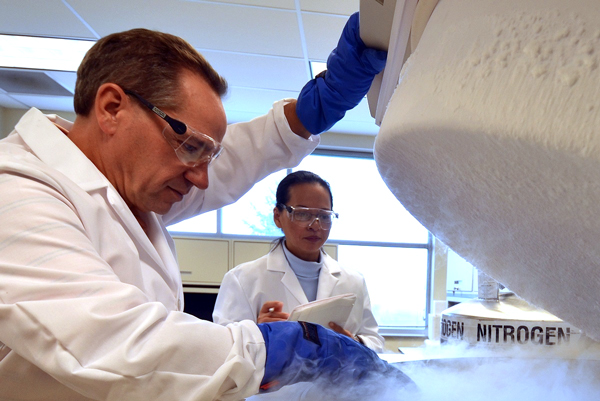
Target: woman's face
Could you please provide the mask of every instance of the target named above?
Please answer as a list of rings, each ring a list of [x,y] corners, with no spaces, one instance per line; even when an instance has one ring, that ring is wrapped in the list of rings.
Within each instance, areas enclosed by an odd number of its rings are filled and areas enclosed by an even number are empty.
[[[301,259],[309,261],[318,261],[321,248],[326,241],[329,235],[330,229],[325,230],[321,229],[320,223],[315,221],[307,227],[303,227],[291,220],[291,215],[285,209],[280,212],[276,207],[274,210],[274,221],[277,226],[283,230],[288,250]],[[289,189],[290,197],[287,206],[298,207],[315,208],[327,210],[331,210],[331,205],[330,196],[328,190],[319,184],[315,183],[306,183],[293,186]]]

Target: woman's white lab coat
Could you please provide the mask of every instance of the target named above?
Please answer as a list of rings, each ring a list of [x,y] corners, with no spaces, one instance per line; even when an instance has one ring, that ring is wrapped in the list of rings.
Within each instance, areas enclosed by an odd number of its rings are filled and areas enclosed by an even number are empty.
[[[206,191],[194,190],[165,216],[148,213],[149,232],[144,232],[121,197],[109,182],[70,140],[35,108],[27,112],[10,135],[0,143],[0,400],[120,400],[238,400],[256,392],[264,373],[265,349],[261,333],[252,322],[243,322],[225,327],[198,319],[183,313],[183,292],[172,240],[164,226],[197,213],[214,209],[236,200],[257,181],[274,170],[295,165],[318,144],[318,139],[305,140],[292,133],[283,115],[283,101],[276,103],[268,115],[230,128],[224,139],[225,151],[209,169],[210,185]],[[53,121],[70,129],[70,123],[55,117]]]
[[[221,284],[213,314],[213,321],[223,325],[248,319],[256,322],[258,314],[263,304],[268,301],[283,301],[283,312],[290,313],[296,306],[309,302],[300,283],[285,257],[282,246],[277,246],[273,251],[256,260],[239,265],[226,274]],[[316,300],[347,293],[357,294],[357,299],[345,328],[355,335],[360,335],[366,346],[378,352],[383,351],[384,340],[378,333],[378,326],[371,310],[370,300],[364,278],[359,272],[342,267],[332,258],[322,252],[324,262],[320,272]]]

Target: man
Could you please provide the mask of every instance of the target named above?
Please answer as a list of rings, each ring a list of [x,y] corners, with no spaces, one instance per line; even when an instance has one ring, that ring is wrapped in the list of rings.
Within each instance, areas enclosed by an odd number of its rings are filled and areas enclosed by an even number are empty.
[[[264,117],[228,128],[220,97],[226,90],[225,81],[184,40],[167,34],[139,29],[110,35],[96,42],[79,67],[75,98],[76,121],[72,124],[57,117],[46,117],[34,108],[26,113],[10,135],[0,142],[0,359],[0,398],[14,400],[235,400],[270,388],[323,376],[290,374],[289,361],[298,355],[317,364],[328,356],[356,355],[363,366],[384,370],[388,367],[363,349],[353,348],[324,328],[294,323],[260,327],[249,321],[223,327],[183,313],[183,294],[172,241],[164,226],[237,200],[255,182],[275,170],[295,165],[318,144],[317,134],[341,117],[347,106],[326,105],[346,67],[356,55],[352,69],[364,70],[361,92],[383,65],[383,55],[367,51],[358,38],[358,16],[354,15],[345,30],[327,75],[306,86],[299,101],[281,101]],[[335,375],[352,361],[336,366],[321,365],[321,371]],[[341,95],[357,103],[365,93],[347,93]]]

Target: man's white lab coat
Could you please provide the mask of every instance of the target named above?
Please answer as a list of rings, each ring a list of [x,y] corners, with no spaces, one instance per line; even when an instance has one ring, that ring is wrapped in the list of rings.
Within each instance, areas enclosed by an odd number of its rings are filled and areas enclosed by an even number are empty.
[[[231,270],[226,274],[221,284],[213,314],[213,321],[224,325],[249,319],[255,321],[263,304],[268,301],[283,301],[283,312],[289,313],[297,306],[309,302],[298,279],[290,266],[280,245],[271,252],[256,260],[242,264]],[[384,340],[378,333],[378,326],[371,310],[370,300],[364,278],[360,273],[340,266],[336,260],[323,253],[324,263],[319,274],[316,300],[347,293],[354,293],[358,297],[344,328],[356,335],[360,335],[366,346],[377,352],[383,351]]]
[[[257,392],[264,371],[265,349],[261,333],[252,322],[244,322],[224,327],[184,314],[182,286],[172,240],[164,227],[194,214],[220,207],[237,199],[257,181],[275,170],[296,165],[317,146],[318,139],[305,140],[292,133],[283,114],[283,102],[277,102],[269,114],[248,123],[230,126],[224,140],[225,151],[209,170],[210,187],[205,191],[194,189],[164,217],[149,213],[148,235],[144,232],[121,197],[109,182],[70,140],[36,109],[29,110],[10,135],[0,142],[0,400],[145,400],[236,400]],[[55,122],[70,128],[69,122],[55,118]]]

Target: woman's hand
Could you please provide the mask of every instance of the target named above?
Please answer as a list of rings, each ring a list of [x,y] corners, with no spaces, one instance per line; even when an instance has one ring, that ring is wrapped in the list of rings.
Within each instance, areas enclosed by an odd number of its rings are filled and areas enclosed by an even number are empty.
[[[257,318],[257,323],[264,323],[280,321],[286,321],[290,314],[282,312],[283,302],[277,301],[269,301],[264,303],[262,307]]]
[[[337,324],[333,322],[329,322],[329,328],[338,333],[344,335],[353,339],[355,339],[354,335],[349,331],[344,329],[344,328]]]
[[[346,336],[364,345],[364,343],[360,337],[356,336],[355,336],[349,331],[344,329],[344,328],[337,324],[333,322],[329,322],[329,328],[338,333]]]

